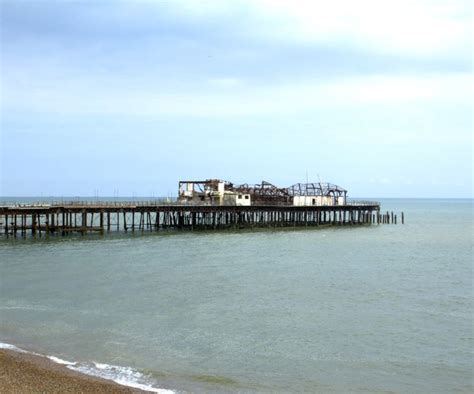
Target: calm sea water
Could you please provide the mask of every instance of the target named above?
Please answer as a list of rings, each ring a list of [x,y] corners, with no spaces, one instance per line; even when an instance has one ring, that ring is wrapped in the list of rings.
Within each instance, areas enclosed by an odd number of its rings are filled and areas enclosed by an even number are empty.
[[[382,200],[383,210],[405,211],[406,224],[356,227],[268,231],[208,232],[137,235],[77,236],[66,238],[0,240],[1,289],[0,294],[0,341],[74,362],[73,368],[125,381],[188,392],[295,392],[426,393],[471,392],[473,388],[473,200]]]

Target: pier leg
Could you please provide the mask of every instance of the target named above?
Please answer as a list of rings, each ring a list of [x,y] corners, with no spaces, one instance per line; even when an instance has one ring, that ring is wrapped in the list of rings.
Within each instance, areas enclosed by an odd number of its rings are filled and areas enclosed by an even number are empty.
[[[87,213],[84,209],[82,212],[81,235],[82,234],[84,234],[87,228]]]

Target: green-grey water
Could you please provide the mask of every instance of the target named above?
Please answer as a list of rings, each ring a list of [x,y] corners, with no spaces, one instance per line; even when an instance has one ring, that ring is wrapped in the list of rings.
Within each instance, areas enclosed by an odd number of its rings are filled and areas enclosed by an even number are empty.
[[[393,200],[382,200],[382,210],[405,211],[406,224],[267,231],[171,233],[167,234],[54,237],[39,239],[1,239],[0,341],[43,354],[52,355],[74,362],[83,371],[107,371],[157,387],[188,392],[293,392],[429,393],[468,392],[473,390],[473,354],[472,279],[473,219],[472,200]]]

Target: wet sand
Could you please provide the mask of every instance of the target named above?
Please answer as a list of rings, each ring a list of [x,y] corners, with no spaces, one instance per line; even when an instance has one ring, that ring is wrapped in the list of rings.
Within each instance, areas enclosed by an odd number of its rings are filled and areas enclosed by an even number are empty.
[[[143,391],[125,387],[114,382],[86,375],[70,370],[63,365],[55,363],[44,357],[2,349],[0,349],[0,393],[121,393],[146,393]]]

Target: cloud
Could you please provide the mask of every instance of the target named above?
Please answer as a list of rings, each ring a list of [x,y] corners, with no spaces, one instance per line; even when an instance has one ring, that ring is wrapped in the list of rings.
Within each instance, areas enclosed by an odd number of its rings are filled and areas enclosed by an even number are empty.
[[[78,3],[74,2],[15,2],[6,0],[2,4],[4,32],[14,31],[16,36],[30,33],[36,35],[74,37],[107,40],[134,38],[141,38],[152,35],[164,35],[190,39],[194,37],[212,39],[216,45],[220,38],[227,42],[234,40],[274,42],[311,45],[315,44],[336,46],[380,53],[417,55],[463,54],[469,57],[472,46],[472,2],[468,0],[400,0],[396,1],[368,0],[349,1],[345,0],[236,0],[232,1],[204,0],[197,2],[185,0],[176,0],[172,2],[138,1],[118,1],[112,5],[107,2]]]
[[[444,2],[428,0],[403,0],[393,1],[365,0],[353,1],[335,0],[330,2],[309,0],[292,1],[286,0],[258,0],[260,12],[278,20],[278,25],[283,26],[281,30],[275,23],[275,29],[267,34],[275,35],[281,39],[291,39],[312,42],[352,45],[384,53],[405,53],[418,55],[437,54],[468,51],[472,44],[472,3],[468,1],[456,1]]]
[[[243,82],[242,80],[238,78],[226,77],[217,77],[215,78],[210,78],[209,80],[209,84],[214,87],[227,89],[228,88],[234,88],[242,84]]]
[[[418,0],[390,2],[364,0],[353,2],[263,0],[215,1],[193,2],[182,0],[174,2],[120,2],[112,7],[107,3],[92,3],[86,7],[78,3],[40,3],[31,8],[21,3],[3,2],[2,31],[2,107],[4,111],[20,111],[107,114],[223,116],[282,113],[299,113],[317,108],[431,101],[465,103],[472,99],[471,57],[465,50],[470,44],[469,2],[443,2]]]
[[[396,104],[401,105],[439,103],[456,103],[463,106],[472,99],[472,76],[468,74],[442,74],[423,77],[378,75],[349,77],[332,81],[313,80],[300,83],[291,82],[278,85],[259,86],[248,83],[240,79],[228,77],[217,77],[206,80],[197,81],[187,90],[174,91],[169,89],[161,90],[152,85],[138,84],[134,81],[106,79],[99,84],[94,84],[94,79],[88,79],[85,75],[78,78],[66,78],[64,84],[54,80],[54,76],[34,84],[23,85],[19,79],[11,85],[7,82],[6,90],[10,93],[4,97],[3,106],[6,111],[17,111],[76,114],[117,115],[121,114],[155,116],[167,115],[182,116],[214,117],[303,113],[320,108],[339,108],[388,105]]]

